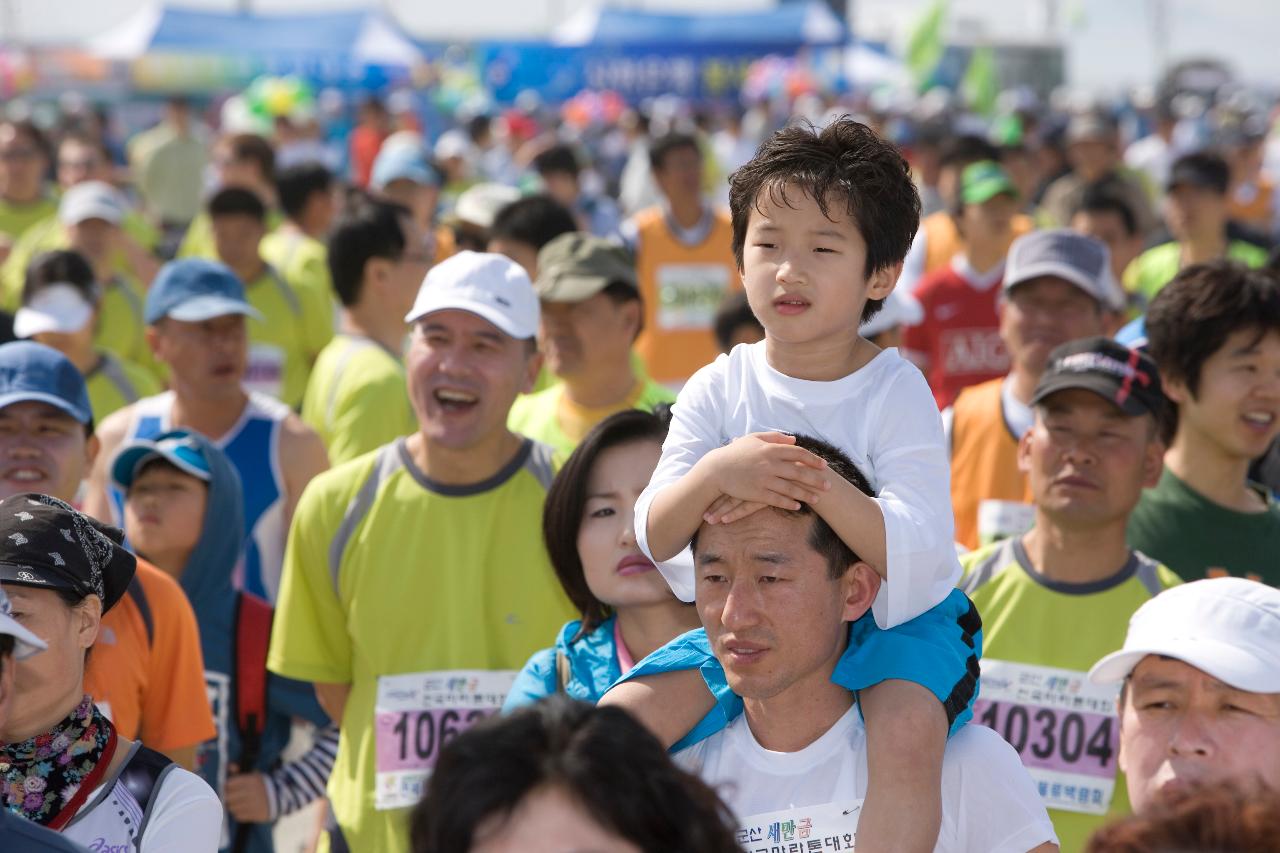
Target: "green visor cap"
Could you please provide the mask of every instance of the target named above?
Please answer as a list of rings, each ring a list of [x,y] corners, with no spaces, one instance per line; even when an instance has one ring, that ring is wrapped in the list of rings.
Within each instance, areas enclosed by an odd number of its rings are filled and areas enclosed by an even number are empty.
[[[1018,191],[1007,172],[997,162],[986,160],[971,164],[963,170],[961,180],[961,199],[966,204],[981,204],[1003,193],[1017,199]]]
[[[540,300],[551,302],[579,302],[591,298],[613,282],[622,282],[636,289],[637,279],[632,258],[625,249],[607,240],[583,233],[575,232],[560,235],[544,246],[538,253],[538,277],[533,286]]]

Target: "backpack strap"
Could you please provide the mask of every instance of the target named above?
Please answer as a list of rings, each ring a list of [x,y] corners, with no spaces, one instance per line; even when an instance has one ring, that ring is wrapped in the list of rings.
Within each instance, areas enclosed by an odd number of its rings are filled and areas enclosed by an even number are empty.
[[[152,807],[155,795],[168,773],[177,767],[173,761],[162,754],[140,744],[119,774],[118,780],[126,789],[140,806],[143,816],[135,837],[135,843],[140,850],[144,833],[152,813]]]
[[[266,662],[271,632],[273,610],[267,602],[247,592],[240,592],[237,599],[235,638],[235,676],[234,687],[237,721],[243,746],[239,762],[241,772],[251,772],[256,762],[260,736],[265,727],[267,680]]]
[[[154,620],[144,588],[135,573],[128,585],[126,592],[137,608],[144,624],[149,648],[154,644]]]

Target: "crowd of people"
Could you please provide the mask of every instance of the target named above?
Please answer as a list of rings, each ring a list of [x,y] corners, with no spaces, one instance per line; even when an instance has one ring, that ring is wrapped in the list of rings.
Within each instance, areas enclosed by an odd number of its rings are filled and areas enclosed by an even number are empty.
[[[1126,142],[1108,110],[1019,111],[1014,132],[978,132],[970,116],[850,116],[834,101],[810,121],[639,110],[585,130],[535,109],[472,116],[440,134],[370,99],[338,151],[283,117],[270,135],[227,124],[212,136],[185,100],[173,99],[158,125],[117,146],[106,127],[0,121],[0,849],[283,852],[280,818],[305,813],[305,849],[369,851],[819,851],[1003,851],[1275,850],[1280,806],[1280,373],[1280,194],[1266,165],[1266,123],[1222,105],[1206,118],[1215,131],[1189,146],[1169,102],[1152,107],[1150,135]]]

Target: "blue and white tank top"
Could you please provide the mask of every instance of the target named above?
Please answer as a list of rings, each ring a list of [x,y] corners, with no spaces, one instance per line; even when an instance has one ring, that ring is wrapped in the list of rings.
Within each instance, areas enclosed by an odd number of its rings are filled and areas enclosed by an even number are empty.
[[[226,434],[212,442],[225,452],[236,468],[242,482],[247,540],[242,575],[236,579],[236,586],[274,603],[278,595],[287,533],[285,518],[285,482],[280,461],[279,438],[282,423],[292,411],[284,403],[258,392],[249,392],[249,400],[240,418]],[[174,396],[172,390],[139,401],[132,407],[133,417],[124,441],[152,438],[171,429],[170,420]],[[111,501],[117,525],[123,525],[123,493],[111,485]]]

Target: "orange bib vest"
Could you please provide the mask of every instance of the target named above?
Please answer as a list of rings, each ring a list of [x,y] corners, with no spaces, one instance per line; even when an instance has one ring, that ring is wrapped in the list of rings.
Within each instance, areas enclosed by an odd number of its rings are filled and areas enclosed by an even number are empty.
[[[1012,436],[1004,418],[1001,399],[1002,377],[970,387],[961,392],[953,404],[951,473],[951,490],[957,542],[972,550],[986,538],[1001,538],[987,534],[1008,534],[1015,531],[998,528],[1024,526],[1020,523],[1029,515],[1032,498],[1026,478],[1017,465],[1017,440]],[[979,516],[984,502],[988,505],[983,511],[990,517],[989,530],[980,531]],[[999,517],[1013,515],[1014,519]]]
[[[689,247],[679,242],[670,231],[662,208],[651,208],[636,214],[638,238],[636,269],[645,312],[644,329],[634,345],[650,378],[664,384],[680,384],[719,354],[713,331],[714,316],[726,293],[742,287],[732,252],[732,231],[729,215],[717,211],[707,237],[697,246]]]

